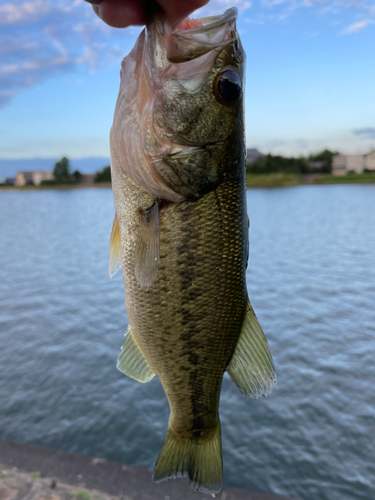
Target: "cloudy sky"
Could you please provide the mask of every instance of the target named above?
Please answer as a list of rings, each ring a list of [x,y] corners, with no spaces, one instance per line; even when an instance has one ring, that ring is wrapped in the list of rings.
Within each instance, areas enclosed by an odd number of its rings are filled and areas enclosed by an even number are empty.
[[[247,57],[246,108],[247,147],[256,147],[265,152],[300,155],[326,147],[348,153],[367,152],[375,146],[375,0],[212,0],[197,15],[220,13],[234,4],[239,8],[238,26]],[[78,158],[109,155],[108,136],[119,85],[119,71],[121,60],[132,47],[139,32],[138,28],[116,29],[108,27],[95,16],[90,6],[82,0],[0,0],[0,159],[67,156]]]

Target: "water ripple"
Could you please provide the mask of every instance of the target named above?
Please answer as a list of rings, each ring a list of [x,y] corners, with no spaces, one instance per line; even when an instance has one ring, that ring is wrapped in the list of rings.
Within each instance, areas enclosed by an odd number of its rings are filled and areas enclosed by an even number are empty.
[[[224,482],[235,486],[278,493],[307,500],[368,500],[374,497],[373,431],[375,422],[375,251],[375,186],[307,186],[287,189],[254,190],[248,191],[248,205],[251,223],[248,285],[251,301],[270,343],[278,374],[278,386],[270,398],[260,401],[246,400],[225,374],[220,407],[223,435]],[[13,192],[0,192],[0,248],[2,259],[0,274],[0,437],[30,442],[131,463],[152,468],[164,437],[169,415],[168,405],[159,381],[155,379],[144,386],[124,376],[114,367],[127,325],[121,275],[108,279],[108,239],[114,212],[111,190],[81,190]]]

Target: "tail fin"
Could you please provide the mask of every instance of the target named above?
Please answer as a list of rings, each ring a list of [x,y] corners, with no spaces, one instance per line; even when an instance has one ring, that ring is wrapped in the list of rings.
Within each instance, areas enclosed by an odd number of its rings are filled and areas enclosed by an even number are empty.
[[[197,439],[175,438],[170,428],[168,428],[163,446],[156,463],[153,478],[154,482],[159,482],[173,478],[188,477],[189,482],[193,489],[206,493],[217,493],[221,490],[222,468],[221,437],[220,421],[209,437]]]

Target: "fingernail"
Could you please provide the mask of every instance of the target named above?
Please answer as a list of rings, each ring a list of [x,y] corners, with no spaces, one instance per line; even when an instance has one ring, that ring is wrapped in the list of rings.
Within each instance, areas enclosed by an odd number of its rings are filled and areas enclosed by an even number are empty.
[[[87,2],[93,5],[100,5],[102,2],[102,0],[84,0]]]

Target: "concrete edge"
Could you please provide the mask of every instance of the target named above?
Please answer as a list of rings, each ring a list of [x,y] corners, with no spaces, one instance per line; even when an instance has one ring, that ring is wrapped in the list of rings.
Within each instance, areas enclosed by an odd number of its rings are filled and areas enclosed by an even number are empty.
[[[200,500],[211,497],[192,490],[185,479],[174,480],[157,484],[152,483],[151,473],[145,469],[99,458],[91,457],[31,444],[0,440],[0,463],[8,467],[15,467],[26,472],[39,472],[42,477],[49,477],[77,487],[99,490],[111,495],[129,497],[133,500]],[[252,492],[237,488],[224,486],[220,493],[215,496],[220,500],[292,500],[285,497],[270,493]]]

